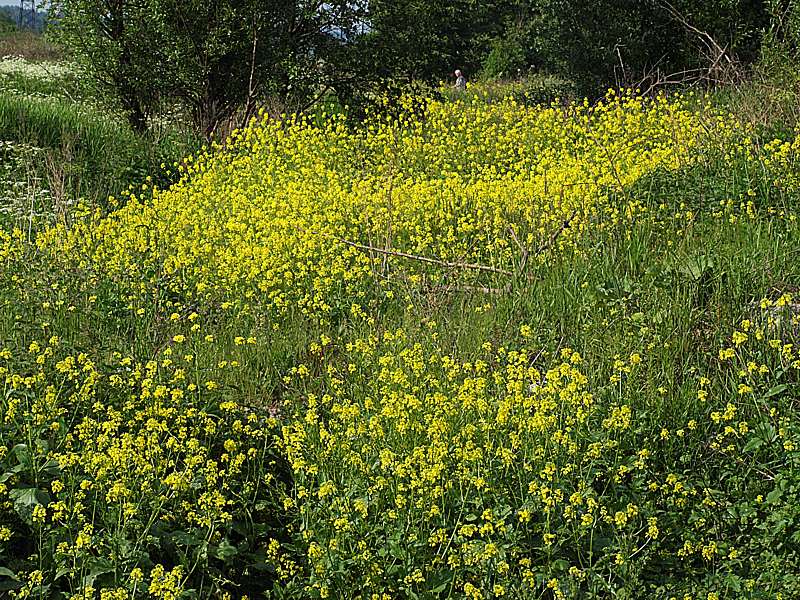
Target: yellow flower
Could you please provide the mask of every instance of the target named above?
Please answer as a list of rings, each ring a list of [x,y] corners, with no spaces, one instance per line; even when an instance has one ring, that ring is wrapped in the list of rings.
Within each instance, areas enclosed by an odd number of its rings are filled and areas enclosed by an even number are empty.
[[[47,515],[47,512],[44,506],[38,504],[33,507],[32,514],[32,518],[34,523],[44,523]]]

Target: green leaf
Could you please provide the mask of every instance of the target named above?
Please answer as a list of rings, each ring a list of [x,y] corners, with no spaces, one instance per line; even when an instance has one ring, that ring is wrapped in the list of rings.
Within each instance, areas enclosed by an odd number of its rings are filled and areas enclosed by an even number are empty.
[[[12,448],[11,453],[15,455],[20,466],[28,467],[31,463],[30,452],[28,446],[25,444],[17,444]]]
[[[745,445],[743,448],[743,452],[751,452],[759,448],[765,444],[764,440],[758,437],[751,437],[749,441]]]
[[[0,577],[5,577],[10,578],[16,581],[18,581],[18,579],[15,573],[9,569],[4,567],[0,567]]]
[[[783,494],[783,490],[777,487],[771,491],[767,496],[765,500],[765,504],[773,504],[779,501]]]
[[[83,579],[83,586],[93,586],[96,578],[100,576],[114,571],[114,567],[110,560],[104,559],[95,559],[88,564],[89,572]]]
[[[448,587],[449,583],[450,582],[445,582],[431,589],[431,593],[436,594],[444,592]]]
[[[696,255],[698,256],[687,257],[684,262],[677,265],[676,270],[681,274],[687,278],[694,281],[698,281],[704,276],[713,272],[714,266],[714,260],[706,255]]]
[[[734,575],[726,577],[726,581],[731,589],[736,592],[740,592],[742,588],[741,579]]]
[[[182,531],[177,531],[170,534],[169,537],[171,541],[178,545],[191,547],[200,545],[204,540],[192,534]]]
[[[389,555],[398,560],[403,560],[407,557],[407,552],[405,548],[399,544],[395,542],[390,541],[389,546]]]
[[[55,478],[61,475],[61,467],[58,461],[53,460],[49,460],[43,465],[42,470],[43,472],[52,477]]]
[[[552,562],[553,569],[558,572],[562,572],[567,571],[570,566],[569,560],[561,559],[557,559]]]
[[[230,543],[227,539],[223,539],[221,543],[213,548],[211,554],[217,558],[225,562],[229,562],[234,557],[238,554],[238,549]]]
[[[11,490],[9,493],[9,497],[14,501],[15,505],[30,507],[41,504],[38,498],[38,488],[17,488]]]
[[[27,522],[31,523],[31,514],[34,506],[39,505],[46,505],[49,501],[49,495],[45,492],[41,491],[36,488],[16,488],[9,491],[9,496],[14,503],[14,508],[18,515]]]
[[[786,384],[781,384],[773,387],[764,394],[763,399],[767,399],[773,397],[782,393],[790,387]]]

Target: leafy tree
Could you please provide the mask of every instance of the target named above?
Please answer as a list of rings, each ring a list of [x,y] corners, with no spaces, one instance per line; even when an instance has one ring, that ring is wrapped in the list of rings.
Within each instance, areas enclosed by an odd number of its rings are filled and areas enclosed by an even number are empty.
[[[167,102],[177,102],[186,108],[197,126],[208,134],[240,108],[248,111],[269,97],[289,106],[299,105],[330,84],[340,74],[328,66],[342,52],[343,40],[350,36],[359,22],[364,9],[359,4],[341,0],[58,0],[59,19],[55,33],[80,61],[93,79],[118,100],[132,127],[139,131],[146,130],[149,118]]]
[[[369,27],[367,33],[359,38],[361,53],[371,56],[377,76],[408,81],[420,79],[435,82],[459,67],[469,75],[476,73],[485,54],[484,47],[492,38],[502,34],[502,23],[495,19],[498,3],[493,0],[452,0],[445,2],[430,0],[409,0],[403,3],[392,0],[370,0],[367,19]]]
[[[633,83],[655,72],[670,73],[699,67],[708,62],[703,34],[746,61],[756,60],[762,33],[769,25],[769,12],[763,0],[424,0],[70,0],[57,0],[57,33],[103,89],[120,104],[134,129],[144,131],[152,115],[171,102],[178,102],[207,135],[241,109],[246,117],[260,102],[276,101],[282,110],[299,110],[325,94],[334,93],[344,102],[365,103],[379,88],[384,91],[418,82],[436,82],[448,77],[458,67],[472,80],[482,71],[488,77],[507,76],[522,72],[544,72],[568,77],[580,84],[579,91],[591,95],[609,85]]]
[[[403,80],[418,79],[433,81],[441,79],[457,65],[475,77],[479,68],[487,78],[512,75],[519,71],[541,71],[566,75],[576,80],[584,93],[595,93],[608,85],[634,83],[657,70],[667,73],[702,67],[708,60],[699,32],[706,33],[728,52],[735,54],[746,63],[757,59],[762,33],[770,21],[763,0],[516,0],[452,0],[445,2],[430,0],[411,0],[404,2],[373,0],[370,4],[370,30],[364,40],[365,54],[377,58],[379,75],[386,78]]]
[[[82,64],[89,75],[102,90],[111,94],[120,104],[134,130],[141,132],[147,128],[147,121],[159,104],[168,81],[166,67],[160,59],[166,33],[149,0],[60,0],[54,8],[60,17],[51,31],[73,54]]]
[[[655,72],[672,73],[707,66],[709,60],[706,34],[727,52],[748,63],[757,58],[762,33],[769,23],[769,16],[763,0],[717,0],[701,2],[697,0],[507,0],[498,7],[496,18],[503,22],[502,36],[492,41],[487,59],[498,59],[499,49],[517,67],[568,75],[580,83],[584,93],[594,93],[609,85],[634,83]],[[489,61],[484,67],[493,67]]]

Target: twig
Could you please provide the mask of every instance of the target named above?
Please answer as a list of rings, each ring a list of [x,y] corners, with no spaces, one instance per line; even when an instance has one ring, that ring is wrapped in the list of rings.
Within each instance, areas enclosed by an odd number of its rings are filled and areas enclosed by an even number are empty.
[[[446,272],[442,274],[440,279],[440,283],[433,287],[433,289],[444,287],[445,294],[448,294],[454,287],[458,287],[454,281],[446,284],[444,283],[448,277],[448,273]],[[458,259],[459,262],[463,262],[464,260],[469,254],[473,249],[476,244],[476,240],[473,240],[471,244],[463,251]],[[440,303],[444,301],[441,299]]]
[[[529,254],[527,247],[522,244],[518,238],[514,229],[513,226],[509,226],[509,231],[512,239],[520,249],[521,255],[520,265],[518,271],[521,272],[526,268]]]
[[[514,272],[499,268],[481,264],[473,263],[444,261],[439,259],[376,247],[370,244],[362,244],[322,232],[311,230],[313,234],[332,239],[342,244],[370,253],[371,257],[374,252],[386,256],[394,256],[454,269],[465,269],[500,274],[508,277],[517,278],[522,274],[527,266],[528,260],[531,253],[519,239],[512,227],[508,227],[512,238],[522,252],[522,258],[519,268]],[[500,288],[484,286],[461,285],[437,286],[431,289],[438,291],[468,291],[495,294],[508,293],[512,288],[512,280]],[[579,212],[576,208],[571,214],[550,236],[547,241],[534,251],[533,256],[537,257],[550,249],[565,230],[569,228],[572,222]]]
[[[615,44],[614,49],[619,61],[620,70],[621,76],[621,80],[619,77],[615,77],[618,88],[622,87],[628,81],[626,73],[626,69],[624,63],[620,50],[620,44]],[[617,67],[614,67],[615,75]]]
[[[254,18],[253,23],[253,40],[251,60],[250,71],[248,85],[248,94],[245,107],[244,124],[246,125],[255,112],[255,96],[256,86],[254,85],[258,40],[256,24]]]
[[[507,270],[480,264],[459,262],[449,262],[434,258],[407,253],[399,251],[384,249],[368,245],[358,243],[331,235],[316,231],[312,231],[312,233],[333,239],[343,244],[368,252],[374,252],[385,255],[395,256],[455,269],[468,269],[500,274],[507,276],[514,276],[512,272]]]
[[[393,189],[394,179],[392,174],[389,179],[389,184],[387,194],[387,221],[384,247],[386,251],[391,251],[393,243],[392,238],[393,201]],[[383,274],[387,273],[388,267],[388,254],[385,254],[382,262],[381,269],[381,273]]]
[[[453,291],[464,292],[478,292],[488,294],[500,295],[510,292],[512,287],[510,282],[500,288],[494,287],[466,285],[446,285],[434,286],[429,290],[448,293]]]
[[[619,191],[627,196],[625,191],[625,187],[622,182],[613,157],[606,146],[599,141],[592,130],[590,128],[588,131],[590,137],[595,144],[605,155],[608,161],[615,179],[619,187]]]
[[[736,57],[727,51],[727,46],[723,47],[707,32],[700,29],[690,23],[686,17],[682,14],[667,0],[658,0],[661,7],[666,10],[670,17],[681,25],[689,32],[697,36],[706,48],[706,57],[711,64],[706,71],[705,80],[713,83],[729,83],[736,79]],[[728,66],[724,71],[720,64],[723,60]],[[726,79],[719,79],[720,72]]]
[[[553,232],[546,243],[538,248],[534,256],[538,256],[550,249],[563,232],[570,227],[572,222],[578,213],[578,209],[575,209],[569,217],[564,221],[559,229]]]
[[[325,84],[315,97],[313,97],[304,104],[297,112],[299,115],[304,113],[313,106],[329,92],[331,88],[330,84]]]

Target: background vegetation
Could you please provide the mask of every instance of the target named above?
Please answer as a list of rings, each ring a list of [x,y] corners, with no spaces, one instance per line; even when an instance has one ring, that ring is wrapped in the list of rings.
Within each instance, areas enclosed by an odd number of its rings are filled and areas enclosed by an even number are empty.
[[[99,10],[96,0],[60,0],[52,10],[61,16],[49,29],[72,53],[104,93],[117,100],[135,131],[146,130],[148,118],[168,105],[180,104],[207,135],[238,113],[240,124],[246,122],[257,105],[269,104],[278,112],[301,110],[329,96],[356,111],[385,93],[398,94],[408,85],[436,85],[459,67],[472,80],[548,75],[570,80],[579,96],[597,97],[610,86],[659,87],[697,82],[708,84],[735,82],[759,60],[763,40],[788,41],[794,7],[782,2],[633,0],[628,2],[476,0],[392,2],[322,2],[302,0],[277,4],[215,3],[194,7],[165,0],[114,3],[112,11]]]

